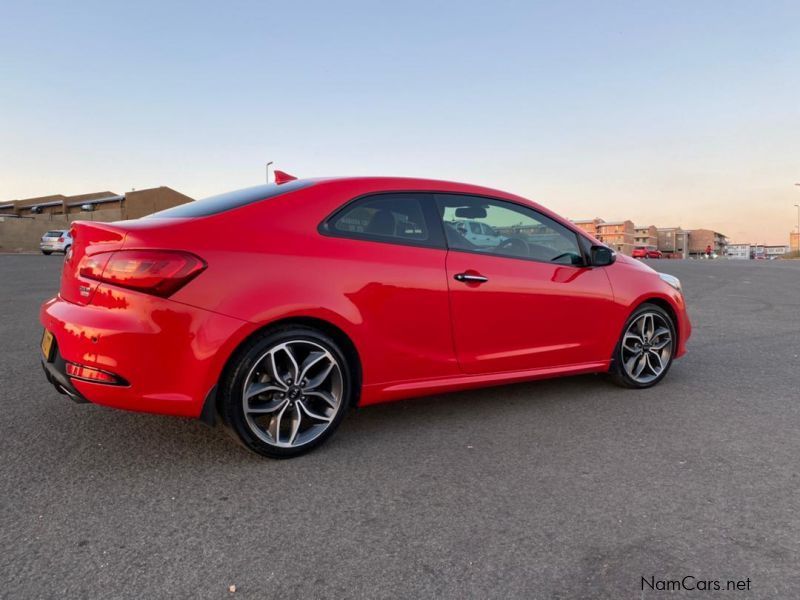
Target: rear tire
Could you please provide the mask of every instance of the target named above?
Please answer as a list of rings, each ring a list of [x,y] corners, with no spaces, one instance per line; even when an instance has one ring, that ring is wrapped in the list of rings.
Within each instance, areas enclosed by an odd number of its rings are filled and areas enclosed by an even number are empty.
[[[354,393],[352,371],[346,357],[334,340],[316,329],[304,326],[287,326],[262,333],[249,341],[234,354],[220,382],[220,411],[223,423],[247,449],[271,458],[288,458],[301,455],[317,447],[336,431],[351,403]]]
[[[64,255],[66,256],[69,252],[71,248],[71,245],[66,245],[64,249]]]
[[[650,303],[644,303],[633,312],[626,322],[612,358],[612,362],[609,372],[613,381],[622,387],[637,389],[649,388],[657,384],[665,377],[671,366],[676,348],[676,329],[672,317],[660,306]]]

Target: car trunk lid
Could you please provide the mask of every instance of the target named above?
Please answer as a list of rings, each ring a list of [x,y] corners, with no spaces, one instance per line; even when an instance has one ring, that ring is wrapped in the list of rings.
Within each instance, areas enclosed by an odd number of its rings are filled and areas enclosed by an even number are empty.
[[[124,226],[114,223],[74,221],[71,228],[72,246],[64,261],[61,282],[60,294],[63,299],[76,304],[86,305],[90,302],[100,282],[80,276],[81,268],[92,267],[102,269],[110,254],[104,254],[120,249],[123,245],[127,232]]]

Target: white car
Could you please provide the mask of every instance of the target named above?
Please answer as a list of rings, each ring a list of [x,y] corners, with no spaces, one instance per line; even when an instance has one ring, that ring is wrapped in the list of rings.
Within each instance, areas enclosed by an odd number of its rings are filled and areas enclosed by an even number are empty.
[[[495,247],[508,238],[500,234],[488,224],[474,221],[457,220],[452,223],[457,231],[462,235],[470,242],[478,246],[489,247]]]
[[[69,250],[72,244],[72,239],[68,230],[52,230],[46,232],[42,237],[40,241],[40,249],[44,255],[49,255],[54,252],[63,252],[65,255]]]

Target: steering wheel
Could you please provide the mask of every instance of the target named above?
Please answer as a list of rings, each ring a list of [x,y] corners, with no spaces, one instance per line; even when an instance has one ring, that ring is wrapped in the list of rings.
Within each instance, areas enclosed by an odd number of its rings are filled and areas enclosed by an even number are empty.
[[[515,255],[526,256],[530,256],[529,246],[523,239],[512,237],[511,238],[507,238],[498,244],[497,249],[499,251],[506,250]]]

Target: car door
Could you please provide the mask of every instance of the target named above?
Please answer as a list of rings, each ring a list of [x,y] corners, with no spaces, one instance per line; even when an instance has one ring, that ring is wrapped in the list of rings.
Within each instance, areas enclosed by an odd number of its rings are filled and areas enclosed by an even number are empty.
[[[327,220],[321,232],[333,239],[324,245],[324,257],[320,258],[320,271],[312,276],[329,280],[328,287],[335,290],[334,296],[345,298],[357,316],[361,357],[366,385],[403,380],[420,380],[461,374],[453,349],[448,288],[445,273],[446,247],[432,196],[426,193],[393,192],[366,195],[349,202]]]
[[[449,289],[454,343],[461,370],[473,374],[523,370],[574,365],[606,360],[607,336],[617,335],[609,318],[613,298],[609,280],[602,267],[586,266],[576,232],[522,204],[475,196],[437,194],[435,198],[448,245],[446,267]],[[457,219],[488,224],[504,240],[496,246],[480,246],[473,243],[448,223]]]

